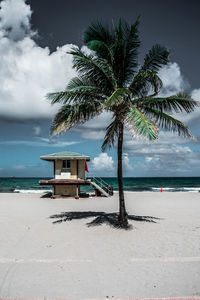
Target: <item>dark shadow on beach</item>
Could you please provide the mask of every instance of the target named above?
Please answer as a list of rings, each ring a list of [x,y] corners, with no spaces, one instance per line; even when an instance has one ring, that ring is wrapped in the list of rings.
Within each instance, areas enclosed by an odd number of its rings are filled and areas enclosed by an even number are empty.
[[[105,224],[117,229],[124,229],[129,230],[127,229],[131,229],[134,227],[130,224],[129,223],[126,227],[122,227],[119,222],[118,219],[119,216],[118,213],[93,212],[91,211],[81,212],[77,211],[74,211],[70,212],[65,212],[58,214],[56,214],[49,217],[52,219],[58,219],[54,221],[53,220],[53,224],[80,219],[94,218],[93,219],[93,220],[85,224],[89,227],[95,226],[99,226],[103,224]],[[128,215],[128,220],[134,221],[156,223],[157,220],[160,220],[160,218],[149,216],[144,216]]]
[[[51,198],[52,196],[52,192],[47,192],[49,193],[46,193],[39,198]]]
[[[52,198],[52,192],[48,192],[44,194],[39,198]],[[90,195],[87,193],[80,193],[79,196],[81,198],[87,198],[85,199],[89,198]],[[93,196],[95,196],[94,194]]]

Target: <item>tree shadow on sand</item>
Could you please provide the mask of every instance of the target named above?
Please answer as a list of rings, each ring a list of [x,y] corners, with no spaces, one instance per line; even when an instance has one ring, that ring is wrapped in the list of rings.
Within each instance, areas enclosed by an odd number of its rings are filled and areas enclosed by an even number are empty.
[[[54,221],[53,220],[53,224],[60,223],[68,221],[70,221],[78,219],[82,219],[93,218],[93,220],[85,224],[89,227],[95,226],[99,226],[103,224],[105,224],[117,229],[124,229],[129,230],[127,229],[131,229],[134,227],[130,224],[126,225],[128,226],[123,226],[120,224],[118,219],[119,215],[116,213],[95,212],[90,211],[82,212],[77,211],[74,211],[70,212],[65,212],[58,214],[56,214],[49,217],[52,219],[58,219]],[[157,223],[156,221],[161,219],[156,217],[148,216],[144,216],[128,215],[128,220],[135,221],[144,222]]]

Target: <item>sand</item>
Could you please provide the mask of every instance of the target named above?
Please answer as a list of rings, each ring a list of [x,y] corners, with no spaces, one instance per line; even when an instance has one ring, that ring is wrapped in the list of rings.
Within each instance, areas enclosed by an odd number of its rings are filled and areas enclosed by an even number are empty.
[[[56,199],[42,198],[37,194],[0,194],[0,298],[27,298],[94,299],[117,299],[157,297],[185,297],[200,296],[200,193],[164,193],[132,192],[126,194],[127,209],[129,213],[139,216],[150,216],[159,218],[156,223],[132,221],[133,229],[128,231],[113,228],[105,224],[94,227],[89,227],[85,224],[93,219],[92,218],[52,224],[51,215],[72,211],[103,211],[109,213],[118,211],[118,205],[117,194],[110,198],[74,199]]]

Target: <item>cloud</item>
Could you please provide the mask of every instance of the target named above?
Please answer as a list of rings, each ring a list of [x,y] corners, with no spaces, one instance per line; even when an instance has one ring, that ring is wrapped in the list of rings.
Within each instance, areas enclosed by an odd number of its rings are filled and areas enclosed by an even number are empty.
[[[194,152],[190,149],[187,148],[189,147],[182,147],[184,148],[174,146],[173,149],[177,150],[176,151],[175,153],[167,153],[160,155],[149,156],[145,157],[145,163],[141,166],[140,164],[140,168],[142,167],[143,171],[148,175],[151,174],[155,176],[194,176],[199,175],[200,170],[199,161],[200,157],[200,153],[198,152]]]
[[[178,93],[179,92],[184,91],[188,92],[190,88],[190,85],[188,81],[183,75],[181,72],[180,66],[175,62],[171,63],[167,64],[169,65],[163,67],[159,72],[159,74],[158,74],[161,79],[163,83],[163,87],[159,95],[159,96],[163,97],[167,97]],[[189,114],[184,112],[180,113],[174,113],[173,116],[188,125],[199,120],[200,120],[200,108],[196,108],[194,112],[190,113]],[[189,93],[191,94],[191,95],[194,100],[199,101],[200,101],[200,89],[195,89]]]
[[[146,139],[144,139],[132,138],[130,134],[127,131],[125,135],[124,146],[124,151],[128,153],[130,155],[135,155],[144,156],[151,153],[152,155],[156,154],[173,153],[171,154],[176,153],[177,149],[184,149],[182,148],[188,149],[188,153],[191,149],[187,146],[184,146],[184,144],[189,144],[194,143],[197,141],[175,135],[171,132],[167,132],[161,131],[159,134],[159,138],[153,142]],[[176,147],[176,149],[174,148],[172,147]]]
[[[15,165],[14,164],[13,169],[22,170],[27,168],[27,166],[23,165]]]
[[[23,39],[26,36],[31,36],[35,35],[35,33],[31,28],[30,20],[32,13],[30,6],[23,1],[25,0],[3,0],[5,1],[1,1],[0,6],[0,30],[2,31],[3,35],[8,37],[10,39],[16,41]]]
[[[36,140],[31,140],[33,141],[25,140],[20,140],[2,141],[1,140],[0,145],[9,146],[13,146],[20,145],[38,147],[64,147],[80,143],[81,142],[76,141],[66,142],[62,141],[52,140],[48,138],[39,138]]]
[[[94,174],[98,174],[100,176],[116,176],[117,168],[117,162],[113,160],[112,156],[110,156],[106,153],[101,153],[91,161],[91,169]],[[133,166],[131,164],[128,153],[123,153],[122,161],[123,165],[123,171],[125,176],[128,175],[130,176],[130,172],[134,171],[133,170]]]
[[[151,142],[134,139],[127,135],[124,144],[124,151],[128,153],[129,157],[134,157],[136,162],[134,165],[134,174],[139,174],[145,176],[195,176],[199,175],[200,171],[200,167],[199,163],[200,155],[199,151],[195,151],[190,147],[191,140],[182,138],[174,135],[170,132],[161,132],[159,139],[155,142]]]
[[[35,136],[40,136],[41,132],[41,127],[39,126],[35,126],[34,125],[33,130]]]
[[[81,131],[81,136],[83,139],[92,140],[100,140],[104,138],[105,134],[105,130],[100,129],[98,130],[89,130],[91,129],[84,131],[83,129],[79,130]]]
[[[129,152],[132,154],[136,154],[139,156],[156,156],[154,155],[166,156],[179,154],[180,155],[184,154],[184,155],[192,152],[190,148],[187,146],[181,146],[174,144],[162,144],[164,145],[158,144],[154,144],[144,147],[141,147],[141,146],[136,149],[136,148],[133,150]]]
[[[71,45],[66,45],[57,48],[55,52],[51,53],[49,49],[40,47],[33,39],[33,33],[30,22],[31,12],[30,6],[26,4],[24,0],[5,0],[1,2],[0,11],[0,75],[0,115],[1,119],[26,119],[51,118],[59,108],[56,105],[52,107],[49,102],[45,99],[45,95],[49,92],[59,91],[64,89],[68,81],[75,76],[75,72],[72,68],[72,56],[66,53],[71,49]]]
[[[104,111],[103,113],[96,117],[90,120],[85,123],[71,129],[72,132],[79,132],[81,137],[81,138],[89,140],[102,140],[105,136],[106,131],[106,127],[112,122],[112,114],[113,113]]]
[[[170,96],[175,94],[181,91],[184,91],[188,89],[189,88],[189,84],[187,80],[185,79],[181,73],[180,66],[175,62],[171,63],[170,63],[162,68],[159,72],[158,74],[161,79],[163,83],[163,87],[160,93],[160,96],[163,97]]]
[[[92,160],[92,169],[97,172],[101,171],[110,172],[114,171],[114,163],[113,158],[106,153],[100,153],[99,155]]]
[[[123,153],[123,167],[125,172],[128,172],[133,171],[133,168],[130,162],[129,156],[128,153]]]
[[[200,107],[199,107],[195,109],[195,111],[190,114],[188,114],[185,116],[185,120],[188,124],[192,124],[194,122],[199,125],[200,121]],[[195,100],[199,102],[200,102],[200,88],[198,89],[194,89],[191,93],[191,97]]]

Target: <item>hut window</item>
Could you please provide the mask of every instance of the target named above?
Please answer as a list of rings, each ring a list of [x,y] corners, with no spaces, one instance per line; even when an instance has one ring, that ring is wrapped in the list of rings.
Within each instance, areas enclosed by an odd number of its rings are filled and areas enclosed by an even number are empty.
[[[62,168],[65,169],[67,168],[68,170],[70,167],[70,160],[63,160],[62,163]]]
[[[66,161],[64,159],[62,162],[62,168],[66,168]]]
[[[67,162],[67,168],[70,168],[70,160],[65,161]]]

